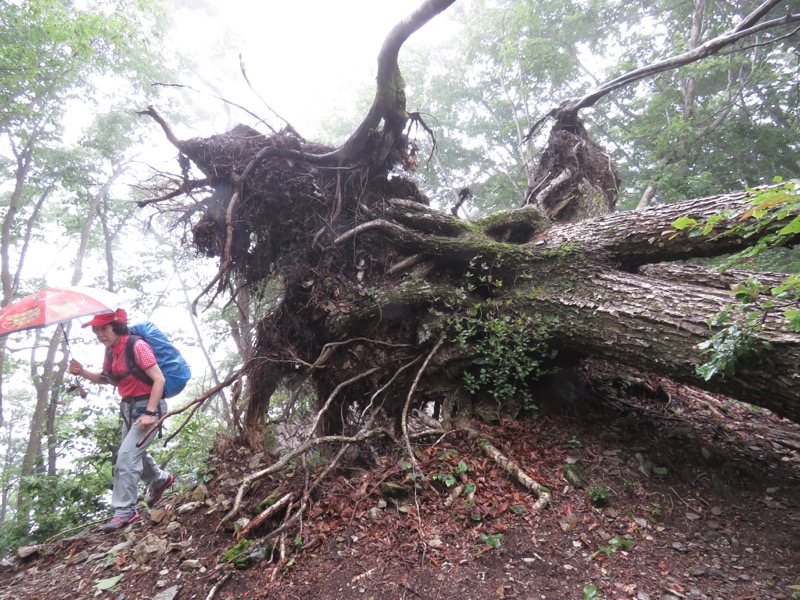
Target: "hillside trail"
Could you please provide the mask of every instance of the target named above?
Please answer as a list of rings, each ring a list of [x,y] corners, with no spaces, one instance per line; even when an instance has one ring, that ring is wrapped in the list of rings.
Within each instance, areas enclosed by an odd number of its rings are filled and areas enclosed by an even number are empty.
[[[0,600],[47,600],[105,598],[116,600],[261,599],[533,599],[559,600],[800,599],[800,427],[769,412],[654,377],[592,361],[587,367],[590,396],[573,402],[549,402],[518,419],[474,424],[491,442],[553,492],[551,504],[538,512],[531,509],[534,499],[458,431],[417,446],[418,473],[413,472],[401,448],[375,443],[372,463],[331,472],[314,494],[306,517],[266,544],[257,543],[279,524],[282,512],[253,529],[246,538],[256,543],[241,542],[233,530],[217,527],[231,506],[241,478],[268,465],[269,455],[254,454],[221,439],[209,463],[207,483],[181,482],[174,493],[132,527],[112,535],[87,531],[48,544],[21,549],[20,555],[0,563]],[[270,493],[298,491],[327,463],[324,452],[309,457],[306,473],[300,465],[261,481],[246,495],[242,515],[253,519]],[[458,484],[465,493],[449,500]]]

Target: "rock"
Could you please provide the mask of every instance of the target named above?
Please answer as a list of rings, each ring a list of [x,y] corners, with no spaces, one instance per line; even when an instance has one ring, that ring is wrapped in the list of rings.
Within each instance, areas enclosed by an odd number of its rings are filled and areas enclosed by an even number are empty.
[[[68,558],[67,564],[74,564],[84,562],[89,558],[89,553],[85,550],[77,553],[69,559]]]
[[[487,425],[499,425],[500,421],[499,415],[496,410],[491,409],[483,407],[476,407],[475,411],[477,416]]]
[[[563,531],[566,532],[573,530],[577,525],[577,516],[571,513],[564,518],[558,521]]]
[[[176,512],[179,514],[185,514],[190,512],[198,508],[198,507],[202,506],[202,502],[197,501],[195,502],[190,502],[183,505],[178,508]]]
[[[382,510],[377,507],[373,507],[371,508],[370,508],[367,514],[369,519],[373,521],[375,521],[380,518]]]
[[[403,498],[409,494],[409,489],[402,485],[392,482],[384,482],[380,484],[383,495],[391,499]]]
[[[587,487],[587,483],[575,464],[568,464],[563,469],[564,479],[573,487],[579,489],[583,489]]]
[[[163,509],[153,509],[150,514],[150,521],[156,524],[160,524],[168,515],[167,511]]]
[[[173,586],[164,590],[152,597],[152,600],[173,600],[176,598],[180,588],[179,586]]]
[[[172,521],[166,525],[166,532],[169,534],[173,534],[181,529],[181,524],[176,521]]]
[[[205,567],[203,565],[200,560],[194,559],[187,559],[182,562],[180,566],[181,570],[194,570],[205,571]]]
[[[105,553],[106,555],[117,554],[121,552],[125,551],[130,547],[131,543],[130,541],[124,541],[115,545],[111,548]]]
[[[5,572],[9,572],[15,569],[15,563],[11,560],[3,558],[5,559],[0,559],[0,571]]]
[[[167,552],[169,544],[164,540],[155,535],[150,533],[138,544],[134,547],[132,558],[139,564],[145,564],[154,558]]]
[[[268,558],[268,554],[271,550],[271,546],[267,548],[267,545],[259,545],[250,552],[247,556],[251,564],[253,563],[262,561]]]
[[[17,557],[21,559],[26,559],[34,555],[38,554],[40,550],[40,546],[36,545],[31,546],[24,546],[20,547],[17,551]]]
[[[209,493],[207,488],[204,484],[200,484],[195,487],[190,496],[190,500],[194,502],[200,503],[208,497]]]

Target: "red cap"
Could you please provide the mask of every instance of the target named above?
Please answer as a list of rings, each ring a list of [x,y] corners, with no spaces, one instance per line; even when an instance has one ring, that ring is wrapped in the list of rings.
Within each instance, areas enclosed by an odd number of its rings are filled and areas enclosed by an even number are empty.
[[[89,322],[83,324],[82,327],[97,326],[104,326],[114,322],[120,322],[127,325],[127,312],[123,309],[119,308],[114,312],[103,313],[95,315]]]

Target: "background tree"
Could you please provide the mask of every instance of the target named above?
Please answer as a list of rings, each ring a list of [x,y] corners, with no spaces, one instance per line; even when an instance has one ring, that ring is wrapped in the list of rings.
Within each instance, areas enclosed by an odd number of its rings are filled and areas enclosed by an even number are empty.
[[[760,3],[746,2],[733,6],[717,3],[678,1],[653,5],[624,2],[521,2],[509,0],[456,4],[451,13],[461,25],[455,47],[431,49],[405,61],[411,99],[437,124],[437,162],[420,172],[428,189],[449,191],[444,197],[436,190],[432,196],[441,206],[452,206],[460,189],[467,188],[473,193],[467,205],[482,211],[521,205],[531,184],[544,137],[527,135],[558,99],[577,98],[616,76],[690,50],[734,26]],[[797,176],[798,101],[793,89],[797,65],[794,36],[762,32],[710,58],[647,78],[605,96],[590,112],[581,113],[594,140],[604,146],[621,173],[620,207],[627,208],[738,189],[743,181],[751,185],[769,182],[774,175]],[[420,132],[421,158],[430,152],[425,135]],[[781,9],[770,15],[777,19]]]
[[[158,71],[152,44],[161,28],[161,17],[153,6],[141,5],[142,10],[101,3],[76,8],[72,3],[46,0],[25,3],[3,3],[0,8],[2,16],[0,61],[3,90],[0,118],[7,155],[2,162],[2,178],[13,183],[3,194],[5,202],[0,249],[3,304],[45,286],[43,280],[32,276],[26,260],[33,254],[33,263],[43,276],[49,261],[58,269],[68,268],[63,252],[53,254],[53,248],[75,248],[71,276],[63,278],[71,285],[83,283],[90,251],[100,242],[98,216],[115,232],[130,219],[131,207],[120,203],[118,180],[131,165],[131,154],[142,139],[135,116],[113,98],[119,92],[148,95],[148,85]],[[16,499],[18,524],[23,531],[28,528],[28,501],[41,487],[33,476],[40,474],[55,478],[60,439],[57,431],[66,407],[61,387],[68,354],[60,328],[32,333],[29,372],[35,388],[35,400],[19,474],[21,485]],[[106,255],[107,288],[114,289],[112,256]],[[8,354],[8,337],[1,338],[3,361]],[[102,273],[93,261],[89,274],[93,279]],[[83,132],[73,126],[78,122],[87,124]]]

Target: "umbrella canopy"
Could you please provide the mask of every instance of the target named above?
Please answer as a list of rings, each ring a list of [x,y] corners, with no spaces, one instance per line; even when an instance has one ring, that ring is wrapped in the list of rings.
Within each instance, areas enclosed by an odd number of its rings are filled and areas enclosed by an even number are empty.
[[[0,336],[20,331],[61,323],[76,318],[114,311],[122,302],[119,296],[111,292],[99,289],[84,287],[66,287],[62,288],[48,288],[25,297],[0,309]]]

